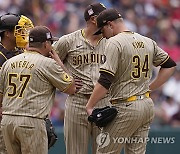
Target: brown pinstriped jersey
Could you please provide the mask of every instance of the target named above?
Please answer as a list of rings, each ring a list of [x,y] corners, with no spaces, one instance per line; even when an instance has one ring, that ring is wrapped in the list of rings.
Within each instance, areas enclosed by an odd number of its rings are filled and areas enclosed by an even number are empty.
[[[56,89],[57,88],[63,91],[70,86],[72,82],[72,78],[64,72],[62,68],[52,59],[44,56],[36,52],[30,52],[26,51],[26,52],[12,58],[5,62],[1,69],[0,76],[1,74],[0,81],[0,92],[3,93],[3,100],[2,104],[3,112],[2,114],[15,115],[27,116],[41,118],[45,118],[49,113],[53,103]]]
[[[57,52],[59,56],[63,61],[65,66],[70,70],[73,76],[82,79],[83,85],[83,86],[79,92],[79,93],[86,94],[90,94],[92,91],[99,77],[99,67],[106,61],[106,57],[104,54],[106,39],[102,39],[98,42],[97,46],[92,46],[84,37],[83,30],[79,30],[70,34],[62,36],[59,40],[55,43],[54,48]]]
[[[148,91],[149,91],[149,84],[152,74],[153,65],[158,66],[164,63],[169,57],[167,53],[157,46],[157,44],[152,40],[139,34],[131,32],[123,32],[109,39],[106,47],[105,52],[107,59],[104,65],[100,69],[100,71],[104,71],[109,73],[113,75],[114,79],[112,84],[110,88],[110,93],[112,97],[112,100],[117,99],[123,100],[128,98],[134,95],[140,95]]]

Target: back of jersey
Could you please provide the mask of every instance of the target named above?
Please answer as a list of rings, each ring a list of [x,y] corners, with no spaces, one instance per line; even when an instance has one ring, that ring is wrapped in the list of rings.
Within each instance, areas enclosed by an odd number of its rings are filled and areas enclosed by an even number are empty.
[[[121,99],[123,100],[128,98],[134,95],[139,95],[143,94],[149,90],[149,82],[152,75],[152,69],[153,65],[159,65],[162,60],[167,58],[168,56],[164,51],[159,48],[157,48],[155,42],[152,40],[139,34],[131,32],[123,32],[109,39],[109,43],[107,45],[107,50],[110,49],[107,52],[107,62],[113,61],[111,62],[115,64],[114,65],[110,64],[112,68],[108,68],[108,64],[106,64],[106,69],[111,71],[115,73],[115,75],[114,73],[115,78],[110,90],[113,97],[112,99]],[[161,56],[157,55],[157,54],[162,52]],[[158,59],[154,58],[157,56]]]
[[[60,66],[52,59],[44,56],[36,52],[25,52],[8,60],[2,68],[1,73],[0,86],[1,84],[0,90],[3,94],[3,114],[14,115],[33,117],[42,118],[46,117],[49,113],[53,103],[55,92],[56,87],[62,91],[66,89],[72,83],[72,79],[66,79],[66,74]]]

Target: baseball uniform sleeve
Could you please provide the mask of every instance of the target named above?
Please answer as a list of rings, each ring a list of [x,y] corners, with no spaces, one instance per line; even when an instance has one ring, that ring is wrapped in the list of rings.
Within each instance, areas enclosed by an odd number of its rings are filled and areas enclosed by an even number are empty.
[[[72,76],[71,76],[64,71],[61,67],[62,66],[60,66],[53,60],[50,64],[49,62],[49,66],[48,66],[46,71],[45,76],[51,83],[54,87],[58,88],[61,92],[63,92],[71,86],[73,80]]]
[[[167,53],[159,47],[158,47],[156,42],[153,41],[154,48],[153,61],[153,65],[156,66],[156,67],[161,65],[166,62],[169,58],[168,53]]]
[[[120,59],[119,56],[119,52],[120,52],[116,44],[113,43],[111,39],[109,39],[105,49],[105,54],[107,58],[105,63],[100,67],[100,72],[104,72],[103,71],[108,73],[114,76],[117,70],[118,66],[118,60]]]
[[[63,61],[68,53],[69,49],[70,51],[70,46],[67,40],[66,36],[61,36],[63,37],[59,38],[59,40],[53,44],[53,47],[58,54],[60,59]]]

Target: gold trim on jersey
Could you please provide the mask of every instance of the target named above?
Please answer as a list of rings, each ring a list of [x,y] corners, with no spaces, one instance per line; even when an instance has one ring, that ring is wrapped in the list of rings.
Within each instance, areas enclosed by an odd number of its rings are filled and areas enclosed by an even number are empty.
[[[3,48],[7,49],[6,48],[0,41],[0,45],[4,47]]]
[[[71,82],[69,85],[70,86],[68,86],[63,90],[61,91],[64,92],[72,85],[73,81],[72,79]]]
[[[81,33],[86,42],[90,43],[91,45],[90,41],[88,41],[85,37],[85,30],[83,29],[82,28]],[[97,42],[96,45],[98,45],[103,38],[102,36]]]
[[[0,54],[7,60],[8,60],[6,56],[0,51]]]
[[[98,40],[97,45],[101,43],[100,42],[103,38],[102,36],[99,41]]]
[[[101,67],[99,72],[105,72],[110,74],[114,76],[116,75],[112,72],[108,70],[102,68]]]
[[[163,65],[169,58],[169,56],[167,56],[167,57],[164,61],[159,64],[159,66]]]
[[[85,33],[83,28],[81,31],[81,33],[84,38],[85,40],[86,38],[85,37]]]

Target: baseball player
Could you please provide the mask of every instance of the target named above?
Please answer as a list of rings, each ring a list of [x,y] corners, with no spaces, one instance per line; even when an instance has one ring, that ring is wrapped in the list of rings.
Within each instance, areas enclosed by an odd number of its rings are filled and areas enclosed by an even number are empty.
[[[85,9],[84,16],[87,26],[85,28],[63,36],[55,43],[54,48],[57,52],[59,56],[64,63],[75,79],[81,80],[82,88],[74,95],[69,96],[66,101],[65,114],[64,132],[66,148],[66,154],[88,154],[88,143],[91,137],[92,145],[92,153],[95,153],[97,146],[96,141],[96,137],[100,132],[99,128],[98,128],[93,124],[89,123],[87,119],[87,113],[85,107],[86,103],[90,96],[99,76],[99,67],[106,61],[106,57],[104,53],[104,48],[106,43],[106,39],[103,39],[101,35],[96,36],[92,34],[97,30],[96,21],[96,16],[102,11],[106,9],[105,6],[100,3],[95,3],[90,5]],[[99,106],[104,106],[109,105],[107,95],[102,100]]]
[[[60,89],[59,90],[68,94],[73,94],[76,90],[74,81],[72,77],[65,71],[64,67],[57,54],[52,50],[52,45],[53,41],[57,39],[53,37],[50,31],[47,27],[41,26],[37,26],[30,30],[29,37],[29,49],[23,53],[14,57],[10,59],[4,63],[1,69],[0,75],[0,105],[2,102],[2,119],[1,123],[3,136],[7,150],[9,154],[48,154],[48,142],[46,128],[44,119],[49,115],[51,107],[52,107],[56,88]],[[54,59],[48,57],[50,56],[54,58]]]
[[[154,116],[153,101],[149,96],[149,92],[159,87],[171,76],[175,69],[176,64],[168,55],[165,51],[158,47],[156,43],[152,40],[139,34],[133,32],[127,29],[119,12],[113,9],[109,9],[102,12],[97,18],[97,24],[99,28],[95,35],[102,33],[104,37],[109,38],[105,50],[107,60],[100,69],[100,76],[86,107],[88,114],[90,115],[95,105],[107,92],[109,88],[111,99],[111,103],[118,109],[118,114],[115,119],[103,129],[103,135],[101,137],[99,145],[96,153],[104,153],[119,154],[123,146],[126,154],[145,154],[146,148],[146,140],[148,136],[149,128]],[[157,77],[150,85],[150,81],[152,74],[153,65],[162,67],[161,68]],[[123,139],[123,142],[118,143],[117,138]]]
[[[25,16],[22,15],[20,16],[16,14],[7,13],[7,14],[2,15],[0,18],[0,36],[1,40],[0,45],[0,69],[5,61],[14,56],[20,53],[22,53],[22,49],[25,48],[26,45],[28,41],[26,36],[27,36],[28,29],[33,27],[33,25],[30,19]],[[0,129],[0,154],[6,154],[5,146],[3,140],[1,129],[1,126]],[[0,122],[1,120],[1,110],[0,112]]]

